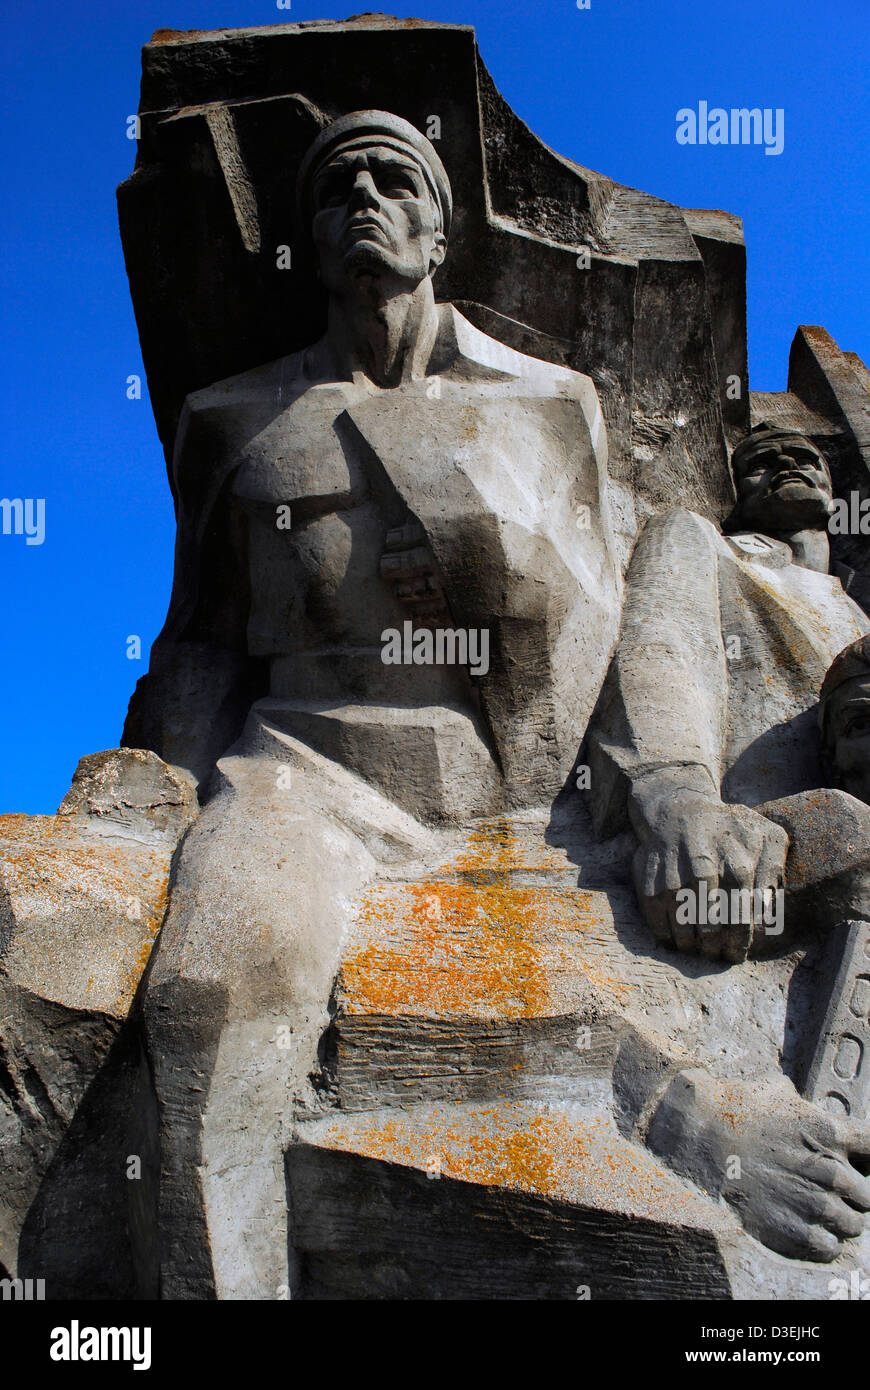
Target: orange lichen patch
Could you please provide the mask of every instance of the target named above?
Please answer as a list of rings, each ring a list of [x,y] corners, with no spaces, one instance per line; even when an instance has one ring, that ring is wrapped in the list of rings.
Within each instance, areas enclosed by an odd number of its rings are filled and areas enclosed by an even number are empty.
[[[153,849],[131,844],[122,848],[96,840],[90,845],[55,817],[9,816],[0,817],[0,847],[3,875],[9,891],[36,887],[45,892],[55,892],[60,900],[72,892],[83,892],[100,899],[110,895],[129,896],[135,890],[142,903],[152,903],[151,915],[165,896],[168,870],[168,855],[164,849]]]
[[[537,947],[543,908],[539,889],[477,888],[443,882],[405,885],[399,892],[385,888],[371,890],[359,915],[369,927],[391,926],[387,940],[374,940],[343,964],[342,975],[350,1009],[389,1012],[417,1006],[440,1013],[489,1010],[510,1018],[540,1014],[545,1005],[547,986]]]
[[[720,1087],[718,1099],[718,1113],[720,1119],[738,1134],[749,1133],[757,1121],[753,1096],[740,1086],[726,1085]]]
[[[571,1010],[571,1000],[596,990],[607,1003],[624,996],[629,986],[604,966],[600,943],[611,928],[610,908],[604,895],[568,887],[528,882],[528,864],[517,851],[515,836],[506,822],[491,822],[476,830],[454,864],[443,866],[452,876],[409,884],[380,884],[368,889],[358,902],[356,936],[341,965],[341,1003],[344,1013],[455,1015],[507,1019],[541,1017]]]
[[[143,930],[144,934],[137,953],[127,968],[122,971],[114,1007],[114,1013],[125,1013],[132,1002],[147,965],[168,904],[168,873],[165,878],[163,897],[157,911],[143,921]]]
[[[511,1019],[548,1016],[563,1007],[561,989],[573,971],[605,994],[623,994],[625,983],[584,958],[583,939],[596,915],[595,896],[578,890],[560,890],[537,887],[473,886],[438,881],[397,886],[381,885],[368,891],[360,902],[357,918],[366,942],[347,954],[341,967],[342,1003],[346,1013],[419,1013]]]
[[[466,407],[462,413],[462,437],[464,442],[470,443],[476,440],[479,434],[479,425],[477,413],[472,407]]]
[[[323,1122],[308,1140],[323,1148],[353,1153],[425,1172],[433,1179],[446,1178],[477,1185],[538,1194],[560,1200],[659,1219],[665,1209],[671,1221],[710,1221],[709,1204],[674,1175],[658,1165],[649,1153],[626,1142],[605,1117],[579,1116],[562,1109],[503,1104],[498,1106],[430,1107],[412,1113],[356,1115]]]
[[[94,1008],[122,1017],[128,1011],[166,912],[171,854],[167,847],[151,847],[132,842],[123,846],[88,836],[54,817],[0,816],[0,878],[11,907],[14,926],[3,963],[4,972],[20,986],[72,1008]]]
[[[520,838],[507,819],[498,818],[479,824],[470,832],[466,849],[450,864],[442,865],[443,871],[475,881],[506,880],[517,875],[546,874],[561,871],[564,867],[564,859],[560,854],[543,847],[536,838],[531,845]]]

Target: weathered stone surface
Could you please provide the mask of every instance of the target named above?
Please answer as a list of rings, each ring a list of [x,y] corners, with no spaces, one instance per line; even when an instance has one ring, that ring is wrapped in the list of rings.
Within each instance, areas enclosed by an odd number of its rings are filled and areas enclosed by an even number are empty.
[[[652,787],[657,776],[671,778],[673,786],[748,806],[825,783],[814,711],[820,686],[834,655],[869,628],[867,616],[829,573],[822,492],[818,493],[820,513],[811,532],[824,548],[819,561],[797,561],[781,530],[752,518],[759,530],[737,524],[724,536],[705,518],[679,509],[651,520],[636,547],[628,574],[620,644],[589,734],[590,798],[596,823],[604,835],[626,827],[632,788]]]
[[[649,1164],[649,1147],[694,1184],[741,1213],[746,1232],[790,1258],[833,1260],[855,1221],[815,1183],[810,1214],[793,1221],[802,1131],[838,1144],[841,1139],[781,1074],[795,958],[749,964],[745,942],[706,952],[742,963],[717,992],[703,973],[687,988],[702,1021],[695,1030],[674,1019],[674,978],[659,958],[646,972],[615,930],[609,895],[624,893],[619,846],[592,853],[586,823],[566,831],[570,859],[592,877],[569,883],[564,862],[535,877],[510,860],[437,877],[435,850],[468,835],[473,816],[528,814],[532,841],[573,765],[617,632],[620,562],[642,517],[678,493],[707,515],[681,514],[695,539],[677,595],[654,584],[656,565],[673,578],[673,545],[656,531],[644,621],[685,629],[685,656],[638,635],[639,650],[672,657],[650,709],[644,659],[623,662],[621,695],[633,690],[621,775],[698,762],[712,792],[727,764],[734,799],[754,801],[806,784],[803,719],[833,653],[868,625],[828,574],[822,526],[832,506],[825,462],[804,440],[743,442],[734,456],[740,506],[756,530],[726,543],[709,520],[726,494],[722,362],[745,371],[739,230],[725,215],[691,214],[559,164],[551,180],[561,197],[540,202],[531,171],[550,160],[487,87],[466,33],[368,19],[357,24],[189,40],[166,35],[146,56],[141,160],[121,199],[134,299],[151,331],[184,303],[193,331],[182,366],[211,382],[225,346],[248,355],[232,376],[187,395],[172,453],[180,525],[173,601],[126,731],[195,773],[209,805],[185,846],[144,1009],[160,1119],[162,1286],[170,1297],[258,1297],[288,1280],[280,1172],[298,1107],[302,1142],[319,1107],[477,1106],[492,1097],[568,1094],[616,1133]],[[260,310],[276,228],[263,232],[280,122],[300,170],[297,225],[278,239],[307,256],[309,227],[329,308],[325,335],[312,343],[318,310],[305,260],[292,320],[302,339],[264,366],[270,319]],[[187,187],[213,224],[198,246],[198,271],[238,286],[253,337],[223,304],[220,333],[187,270],[171,307],[161,263],[180,269],[175,198],[142,220],[142,206],[183,168],[208,170],[209,188]],[[409,612],[426,627],[486,633],[492,644],[482,668],[437,657],[391,662],[379,646]],[[409,58],[425,43],[434,62],[443,36],[457,62],[448,125],[465,105],[461,138],[436,150],[420,133],[428,72]],[[764,791],[749,784],[765,762],[755,744],[771,731],[753,685],[765,644],[788,652],[776,713],[791,723]],[[739,459],[760,448],[767,470],[810,468],[812,482],[769,540],[756,513],[763,487]],[[467,953],[470,971],[458,990],[451,965],[437,970],[410,926],[422,891],[443,901],[439,948]],[[335,121],[317,64],[299,65],[337,39],[360,60],[342,100],[360,109]],[[724,609],[750,610],[743,695],[725,700]],[[182,394],[196,382],[167,363],[154,394],[167,445]],[[700,655],[705,688],[689,722],[673,694]],[[380,56],[398,59],[373,109],[367,59],[377,33]],[[596,1035],[587,1069],[564,1046],[570,1025]],[[367,902],[376,932],[369,949],[347,950]],[[676,1182],[656,1214],[663,1232],[680,1226]],[[748,811],[749,823],[785,858],[785,833]],[[303,1256],[305,1210],[295,1200],[286,1237]],[[595,270],[584,281],[570,240],[591,241]],[[482,1110],[468,1110],[468,1143],[488,1144]],[[724,1182],[728,1143],[736,1144],[746,1174]],[[326,1032],[328,985],[338,966],[334,1024]],[[434,303],[433,276],[461,306]],[[361,1126],[341,1124],[341,1143],[351,1151]],[[587,331],[588,375],[572,345]],[[742,408],[731,408],[726,423],[736,439]],[[809,1217],[827,1202],[823,1237]],[[233,721],[242,736],[221,759]],[[228,261],[244,249],[241,279]],[[639,927],[630,905],[624,937]]]
[[[393,1109],[325,1120],[306,1127],[304,1143],[287,1151],[289,1202],[300,1259],[293,1298],[578,1299],[586,1288],[593,1298],[729,1298],[731,1284],[714,1234],[736,1231],[736,1221],[622,1138],[606,1119],[563,1105],[544,1106],[493,1099],[489,1104]]]
[[[168,458],[184,397],[190,392],[315,341],[326,316],[323,294],[313,277],[308,231],[293,213],[293,178],[302,153],[321,126],[341,113],[374,106],[404,116],[425,133],[432,114],[442,122],[438,148],[455,190],[451,257],[438,277],[438,297],[451,301],[480,328],[517,349],[591,375],[601,396],[611,442],[612,475],[660,507],[677,487],[690,505],[719,518],[730,504],[724,434],[746,426],[745,262],[739,218],[681,208],[571,163],[545,147],[506,105],[482,63],[471,28],[367,14],[342,23],[318,22],[206,33],[160,30],[144,49],[137,170],[118,192],[122,234],[151,396]],[[727,375],[737,373],[744,385],[737,402],[725,398]],[[275,268],[280,244],[292,247],[293,271]],[[592,269],[577,269],[581,249],[590,251]],[[637,522],[629,517],[625,544],[629,545]]]
[[[859,906],[863,883],[870,871],[870,807],[843,790],[822,788],[764,804],[758,808],[761,815],[781,825],[789,836],[789,846],[785,869],[785,883],[788,892],[813,904],[816,910],[824,906],[830,927]]]
[[[806,1085],[808,1095],[833,1113],[866,1127],[870,1112],[870,923],[864,920],[847,920],[842,924],[846,930],[841,956]]]
[[[870,915],[870,806],[841,790],[825,790],[807,793],[762,806],[761,813],[784,827],[790,837],[786,870],[787,911],[791,927],[808,928],[818,936],[830,935],[819,954],[820,984],[804,1050],[804,1092],[833,1113],[865,1126],[870,1118],[870,925],[860,914]]]
[[[752,807],[823,782],[812,708],[832,654],[869,625],[827,569],[827,467],[797,427],[834,445],[862,434],[852,382],[865,377],[813,341],[770,411],[791,433],[746,439],[745,257],[737,218],[678,208],[562,160],[534,137],[498,97],[467,28],[366,16],[351,20],[207,34],[160,31],[145,49],[137,169],[119,192],[122,235],[154,407],[170,466],[179,526],[173,601],[124,729],[129,751],[88,759],[58,814],[40,832],[52,855],[44,882],[10,856],[10,911],[1,946],[10,965],[9,1221],[22,1270],[51,1273],[57,1291],[171,1298],[562,1297],[814,1297],[868,1248],[854,1136],[800,1092],[803,1052],[831,974],[812,920],[755,954],[753,936],[672,931],[675,880],[781,871],[787,831]],[[609,842],[598,841],[574,790],[576,755],[597,701],[590,793]],[[450,634],[454,655],[386,660],[384,641],[407,623],[429,641]],[[684,510],[651,518],[634,555],[613,681],[598,699],[620,628],[621,570],[642,524],[678,499]],[[807,1148],[836,1153],[845,1196],[807,1160]],[[181,835],[166,923],[141,981],[165,903],[161,879]],[[456,656],[458,633],[487,635],[486,660]],[[652,938],[632,888],[633,827],[650,862],[636,881]],[[791,905],[805,854],[793,819]],[[739,506],[719,534],[734,492],[725,461],[732,445]],[[56,939],[66,959],[52,975],[46,953]],[[141,1181],[121,1176],[130,1155],[141,1159]]]
[[[8,1268],[15,1268],[20,1230],[51,1162],[69,1131],[85,1094],[119,1040],[166,909],[170,864],[176,843],[197,812],[195,793],[190,776],[161,762],[152,752],[113,749],[81,760],[72,787],[55,817],[5,816],[0,819],[0,1147],[4,1177],[0,1197],[0,1254]]]
[[[146,750],[120,749],[87,755],[79,761],[71,787],[58,807],[57,816],[68,825],[88,834],[174,848],[192,821],[197,808],[190,779]]]
[[[830,468],[836,497],[849,500],[854,492],[859,504],[870,497],[870,373],[857,354],[841,350],[824,328],[805,325],[798,328],[790,350],[787,393],[751,393],[751,417],[753,425],[767,418],[807,436],[824,453]],[[866,609],[870,609],[870,567],[866,537],[859,532],[830,535],[833,561],[855,572],[847,579],[850,594]]]
[[[864,1266],[870,1250],[866,1240],[845,1259],[819,1267],[782,1259],[736,1233],[727,1212],[705,1204],[716,1235],[693,1222],[700,1198],[680,1192],[681,1223],[665,1226],[638,1213],[647,1192],[664,1193],[674,1178],[648,1170],[648,1159],[625,1166],[625,1154],[557,1115],[514,1114],[495,1106],[506,1122],[498,1135],[468,1115],[447,1116],[446,1165],[440,1180],[430,1178],[432,1154],[422,1158],[426,1145],[443,1133],[443,1119],[424,1138],[401,1113],[386,1121],[386,1134],[339,1122],[287,1152],[287,1180],[300,1254],[288,1289],[296,1299],[562,1300],[567,1299],[827,1299],[832,1278],[839,1276],[848,1288],[851,1269]],[[628,1213],[570,1202],[557,1177],[563,1160],[578,1188],[589,1165],[589,1140],[605,1159],[609,1152],[628,1175]],[[511,1119],[522,1126],[512,1135]]]
[[[858,1257],[852,1245],[832,1267],[782,1258],[745,1235],[732,1208],[630,1138],[644,1097],[689,1057],[699,1058],[721,1091],[731,1149],[741,1142],[742,1111],[763,1092],[783,1053],[790,1065],[815,994],[797,953],[730,967],[679,961],[667,950],[648,951],[627,882],[592,837],[584,817],[568,803],[542,836],[543,823],[517,816],[478,824],[467,839],[453,835],[436,870],[407,879],[401,865],[359,895],[338,971],[332,1021],[321,1052],[323,1114],[301,1114],[287,1157],[290,1235],[296,1253],[293,1298],[570,1298],[580,1284],[592,1285],[592,1297],[822,1297],[833,1272]]]
[[[337,378],[332,354],[348,350],[350,327],[341,325],[316,346],[189,397],[173,465],[180,501],[176,574],[170,611],[132,705],[124,742],[143,742],[169,761],[191,769],[205,788],[215,759],[227,749],[227,709],[240,733],[256,693],[268,711],[282,703],[286,724],[328,751],[340,746],[343,763],[387,786],[405,808],[427,819],[543,800],[557,794],[575,759],[577,725],[591,712],[617,632],[620,576],[607,489],[607,441],[598,398],[589,378],[516,353],[471,327],[450,305],[435,306],[427,275],[425,357],[414,376],[373,392],[360,379]],[[385,558],[415,569],[419,546],[398,554],[389,547],[393,532],[422,527],[429,569],[443,584],[450,628],[488,634],[487,666],[476,674],[467,661],[384,662],[383,634],[414,620],[416,606]],[[439,735],[420,747],[392,776],[382,746],[375,757],[362,746],[382,732],[397,732],[395,711],[436,708],[427,718]],[[287,504],[298,521],[289,531],[276,527],[277,510]],[[196,721],[190,721],[192,671],[199,669]],[[446,789],[440,766],[453,769]]]

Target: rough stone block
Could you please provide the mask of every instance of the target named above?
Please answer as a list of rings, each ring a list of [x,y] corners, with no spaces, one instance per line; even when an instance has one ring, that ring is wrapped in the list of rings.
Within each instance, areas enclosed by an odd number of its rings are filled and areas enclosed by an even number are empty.
[[[175,844],[196,813],[196,798],[190,776],[142,750],[114,750],[82,758],[71,789],[55,816],[8,815],[0,818],[0,1152],[4,1177],[0,1208],[0,1259],[13,1270],[20,1231],[39,1186],[90,1085],[105,1062],[129,1013],[166,909],[170,868]]]

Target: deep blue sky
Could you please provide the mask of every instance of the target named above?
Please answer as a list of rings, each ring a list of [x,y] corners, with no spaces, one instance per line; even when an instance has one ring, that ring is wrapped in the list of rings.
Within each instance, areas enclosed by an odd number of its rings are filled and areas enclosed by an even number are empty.
[[[41,548],[0,535],[0,572],[4,591],[2,715],[0,722],[0,811],[51,812],[64,794],[80,754],[117,745],[129,696],[163,620],[171,578],[173,521],[162,455],[147,400],[126,401],[125,378],[142,367],[117,230],[114,189],[132,168],[135,148],[125,137],[125,118],[137,108],[141,46],[156,27],[208,29],[345,16],[354,11],[325,0],[295,0],[289,13],[264,0],[75,0],[4,0],[0,79],[5,96],[2,179],[5,253],[2,268],[2,496],[45,497],[48,535]],[[463,0],[457,3],[417,1],[389,12],[475,25],[483,58],[508,103],[550,146],[585,165],[683,206],[727,209],[743,216],[749,254],[749,352],[752,389],[784,390],[789,346],[798,322],[823,324],[843,346],[870,360],[867,285],[869,106],[866,83],[870,7],[858,0],[596,0],[583,12],[570,0]],[[785,108],[785,150],[772,158],[757,147],[680,147],[675,140],[675,112],[702,99],[712,105]],[[127,660],[125,640],[133,632],[143,637],[143,661]]]

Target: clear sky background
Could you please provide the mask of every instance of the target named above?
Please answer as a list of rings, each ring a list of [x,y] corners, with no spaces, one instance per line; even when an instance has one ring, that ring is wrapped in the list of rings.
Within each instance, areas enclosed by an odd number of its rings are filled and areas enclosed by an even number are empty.
[[[266,0],[1,0],[0,90],[4,93],[2,153],[2,463],[0,496],[45,497],[47,532],[43,546],[26,547],[22,537],[0,536],[2,690],[0,694],[0,811],[52,812],[68,787],[79,756],[118,744],[129,697],[164,617],[170,589],[174,527],[164,462],[147,400],[127,401],[125,378],[143,371],[118,236],[114,189],[132,168],[136,148],[126,137],[126,117],[137,110],[141,47],[156,27],[205,29],[346,17],[355,10],[327,0],[294,0],[289,13]],[[389,13],[475,25],[484,61],[506,100],[546,143],[579,163],[682,206],[726,209],[743,216],[747,241],[750,386],[758,391],[785,389],[789,344],[799,323],[823,324],[840,344],[870,361],[867,282],[870,103],[867,88],[870,4],[857,0],[594,0],[581,12],[573,1],[416,0]],[[703,99],[713,105],[784,108],[786,145],[780,157],[766,156],[761,147],[678,146],[674,113]],[[126,637],[141,634],[143,661],[127,660]]]

